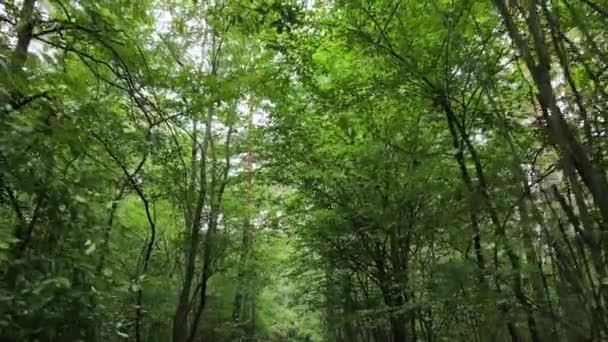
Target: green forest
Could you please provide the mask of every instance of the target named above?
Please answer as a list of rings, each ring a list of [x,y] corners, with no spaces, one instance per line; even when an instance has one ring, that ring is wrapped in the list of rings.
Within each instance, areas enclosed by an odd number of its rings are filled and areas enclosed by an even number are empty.
[[[415,342],[607,342],[608,334],[608,0],[0,0],[0,342],[86,342]]]

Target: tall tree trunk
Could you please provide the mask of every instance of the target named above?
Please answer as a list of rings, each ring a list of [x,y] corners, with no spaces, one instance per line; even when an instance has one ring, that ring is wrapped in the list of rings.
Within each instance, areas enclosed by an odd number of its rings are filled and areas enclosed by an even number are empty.
[[[216,171],[212,169],[210,188],[210,206],[208,223],[204,241],[201,273],[199,285],[200,289],[198,306],[195,309],[191,327],[187,342],[193,342],[196,336],[201,316],[206,306],[208,282],[213,272],[212,266],[215,260],[213,260],[215,243],[214,239],[217,231],[219,217],[222,206],[221,205],[225,189],[228,182],[228,177],[230,169],[231,148],[230,147],[234,127],[232,123],[228,128],[225,144],[224,166],[218,183],[218,176]],[[212,159],[211,165],[215,165],[216,155],[214,140],[210,138],[209,146]],[[208,131],[211,129],[209,124]]]
[[[21,71],[27,59],[29,46],[33,35],[34,23],[34,12],[36,0],[24,0],[22,7],[19,14],[19,21],[17,24],[17,43],[11,59],[11,67],[13,71],[17,73]]]
[[[191,177],[186,199],[188,199],[188,194],[194,192],[197,187],[194,176],[197,172],[195,168],[197,156],[198,155],[200,160],[198,167],[198,188],[195,208],[191,210],[186,210],[185,222],[189,223],[188,230],[189,230],[185,254],[186,260],[183,283],[180,292],[176,309],[173,320],[173,342],[183,342],[187,340],[189,331],[188,318],[191,311],[191,298],[192,284],[194,279],[195,273],[196,258],[199,251],[200,232],[203,212],[205,206],[207,193],[207,165],[206,161],[208,148],[211,140],[211,126],[215,111],[215,104],[211,104],[207,109],[207,117],[205,121],[205,132],[202,145],[198,154],[196,153],[199,148],[197,138],[198,132],[196,121],[192,134],[192,144]],[[189,208],[189,203],[185,205]]]
[[[245,329],[248,336],[251,337],[254,333],[253,316],[248,316],[249,312],[248,308],[254,300],[255,292],[252,276],[252,272],[250,264],[250,256],[253,247],[254,229],[251,218],[253,212],[252,201],[253,169],[254,156],[252,151],[251,140],[253,124],[253,103],[251,102],[249,106],[248,114],[247,133],[247,149],[245,171],[245,221],[243,226],[242,237],[239,259],[237,286],[233,303],[232,320],[238,325],[247,322]]]
[[[536,61],[530,49],[516,25],[504,0],[493,0],[503,20],[511,38],[514,42],[524,61],[532,77],[539,92],[538,99],[548,123],[547,129],[551,141],[562,155],[565,161],[571,163],[580,175],[583,182],[589,190],[601,214],[604,224],[608,224],[608,185],[600,167],[593,164],[586,150],[578,140],[566,121],[557,103],[549,72],[550,66],[550,57],[538,17],[536,0],[530,0],[527,18],[528,28],[534,44],[534,49],[537,56]]]
[[[478,188],[479,194],[484,201],[491,221],[495,228],[496,235],[502,240],[513,274],[512,289],[517,300],[527,310],[528,322],[531,337],[533,342],[539,342],[541,341],[531,307],[525,295],[521,277],[521,264],[519,258],[508,241],[504,225],[500,222],[497,211],[492,200],[489,195],[488,187],[480,157],[470,140],[464,128],[457,120],[455,114],[450,105],[449,100],[445,94],[440,95],[440,102],[445,111],[447,120],[456,128],[472,159],[478,183]],[[509,325],[509,331],[513,338],[517,339],[514,334],[515,328]]]

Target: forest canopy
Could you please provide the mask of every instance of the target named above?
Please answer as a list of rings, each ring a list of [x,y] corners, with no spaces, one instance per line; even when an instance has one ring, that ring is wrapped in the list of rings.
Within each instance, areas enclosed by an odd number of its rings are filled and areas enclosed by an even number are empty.
[[[606,175],[608,143],[608,0],[5,0],[0,2],[0,341],[171,341],[175,342],[268,341],[347,342],[476,341],[608,341],[608,180]]]

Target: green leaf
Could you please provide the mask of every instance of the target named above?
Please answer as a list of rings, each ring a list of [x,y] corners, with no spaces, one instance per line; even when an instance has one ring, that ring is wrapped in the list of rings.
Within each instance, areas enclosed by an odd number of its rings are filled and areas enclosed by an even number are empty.
[[[96,244],[92,242],[89,240],[88,239],[85,243],[85,245],[87,248],[85,250],[85,255],[91,255],[96,249]]]
[[[123,332],[116,330],[116,334],[120,337],[126,339],[130,338],[129,337],[129,335]]]

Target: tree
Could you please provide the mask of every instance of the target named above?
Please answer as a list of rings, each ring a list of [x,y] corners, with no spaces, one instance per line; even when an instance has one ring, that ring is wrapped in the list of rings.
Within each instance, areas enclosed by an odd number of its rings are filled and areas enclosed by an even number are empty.
[[[512,2],[380,0],[370,1],[117,1],[3,1],[0,17],[0,340],[54,341],[361,341],[604,341],[608,336],[606,223],[608,219],[608,182],[605,171],[606,127],[606,24],[608,5],[604,1],[567,0]]]

